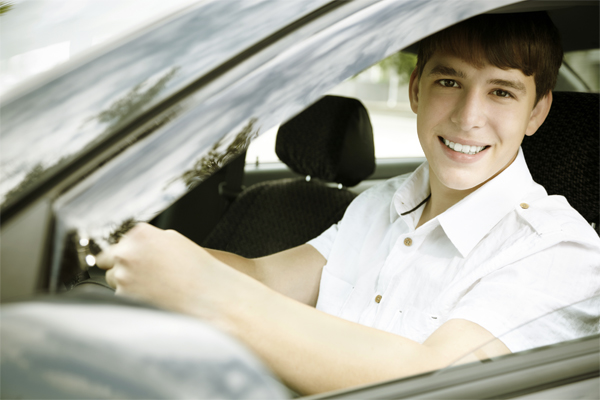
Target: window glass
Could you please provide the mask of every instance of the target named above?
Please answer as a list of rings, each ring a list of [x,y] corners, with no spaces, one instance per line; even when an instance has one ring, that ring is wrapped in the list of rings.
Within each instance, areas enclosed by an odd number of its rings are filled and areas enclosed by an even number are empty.
[[[0,13],[2,20],[0,26],[0,36],[11,40],[2,40],[2,51],[0,55],[0,93],[5,93],[19,83],[33,76],[46,71],[73,58],[73,56],[149,22],[164,17],[177,10],[193,3],[196,0],[171,0],[167,2],[162,0],[66,0],[36,1],[15,0],[0,2]]]
[[[104,6],[112,12],[104,14],[100,11],[97,19],[93,16],[95,8],[74,10],[72,15],[60,13],[54,20],[54,25],[44,30],[36,25],[36,13],[25,13],[28,2],[17,3],[0,15],[1,57],[6,57],[18,75],[21,67],[39,75],[26,76],[6,94],[2,94],[2,145],[0,149],[0,202],[5,206],[16,203],[24,194],[52,176],[56,176],[78,157],[92,153],[99,144],[117,140],[120,130],[139,117],[155,119],[135,134],[142,136],[176,117],[193,101],[180,102],[166,114],[147,113],[154,107],[251,46],[323,5],[327,0],[291,0],[283,2],[231,0],[205,1],[178,14],[163,13],[153,14],[155,22],[118,42],[110,40],[104,49],[88,53],[88,57],[71,57],[74,43],[91,34],[88,25],[105,34],[115,34],[118,26],[106,30],[100,29],[110,18],[104,19],[99,16],[128,15],[135,12],[135,5],[153,9],[153,1],[82,0],[87,6]],[[4,46],[29,36],[41,39],[32,46]],[[63,4],[63,0],[45,3],[48,11]],[[63,66],[54,68],[49,61],[56,54],[55,62],[63,62]],[[276,49],[262,53],[266,59],[273,57]],[[211,90],[218,91],[214,85],[200,95],[208,97]],[[5,87],[1,80],[10,80],[8,75],[0,75],[0,87]],[[51,23],[43,17],[39,17],[40,26]],[[183,4],[191,0],[178,0],[167,4]],[[241,69],[234,73],[239,77],[248,74]],[[17,20],[23,20],[23,27],[18,29]],[[79,0],[65,0],[66,5]],[[62,22],[73,29],[62,28]],[[128,4],[132,7],[126,10],[121,8]],[[50,69],[46,75],[42,73],[46,67]]]
[[[88,238],[102,240],[130,219],[149,221],[243,150],[250,139],[298,113],[335,85],[367,68],[390,52],[405,48],[419,39],[460,20],[489,10],[498,4],[473,0],[455,3],[424,0],[419,2],[403,1],[379,2],[356,11],[352,8],[350,17],[332,14],[333,21],[318,19],[293,32],[283,40],[276,41],[249,58],[241,60],[228,71],[156,116],[139,130],[127,132],[124,142],[135,134],[138,140],[64,193],[53,204],[57,229],[56,255],[62,251],[61,235],[71,229]],[[126,71],[139,79],[138,68],[143,69],[152,61],[168,61],[171,66],[181,66],[180,71],[196,71],[189,78],[195,78],[205,71],[199,63],[205,60],[221,61],[252,45],[258,39],[277,31],[322,6],[326,0],[239,2],[245,8],[233,7],[229,1],[201,2],[185,15],[158,26],[144,42],[149,56],[140,60],[136,39],[119,48],[119,59],[137,63],[134,69],[129,63],[119,70],[104,68],[115,81]],[[111,64],[110,53],[79,68],[77,72],[88,66],[101,68]],[[84,78],[99,86],[98,75],[90,72]],[[214,46],[206,46],[206,34],[215,39]],[[53,276],[58,276],[60,264],[54,263]],[[179,90],[185,82],[179,81],[171,90]],[[62,116],[68,106],[62,106],[56,114]],[[197,56],[208,49],[212,57]],[[182,58],[180,47],[191,50]],[[223,36],[232,40],[227,46],[223,44]],[[222,18],[216,31],[213,20]],[[68,73],[61,82],[70,83]],[[80,94],[75,98],[81,102],[86,99]],[[44,116],[34,115],[41,124]],[[173,93],[166,88],[163,97]],[[44,94],[40,89],[30,95]],[[53,132],[42,130],[46,137]],[[154,74],[159,69],[152,64]],[[125,86],[124,93],[133,86]]]
[[[527,341],[532,341],[533,337],[538,345],[519,351],[529,351],[537,348],[590,337],[599,333],[600,321],[600,296],[595,296],[565,307],[558,309],[509,331],[482,346],[453,363],[450,367],[475,362],[488,362],[496,360],[501,354],[497,353],[498,343],[511,344]],[[557,327],[565,327],[560,334],[556,334]],[[440,372],[445,372],[449,367]],[[545,333],[552,332],[552,334]]]
[[[410,77],[416,63],[416,55],[409,53],[399,52],[385,59],[335,88],[330,94],[359,98],[368,110],[373,128],[375,145],[375,154],[377,158],[423,157],[424,155],[418,140],[416,128],[416,116],[410,108],[408,93],[408,85]]]
[[[588,87],[588,91],[595,92],[600,92],[600,49],[589,49],[591,50],[574,51],[565,53],[564,57],[565,61],[584,83]]]
[[[328,93],[332,94],[360,99],[368,110],[373,127],[376,158],[424,157],[417,135],[416,126],[416,116],[410,108],[408,97],[408,80],[416,62],[416,55],[400,52],[378,63],[339,85]],[[561,69],[556,90],[600,92],[600,48],[590,50],[574,51],[565,53],[565,64]],[[277,126],[252,142],[248,150],[246,164],[279,162],[275,151],[275,145]]]
[[[385,59],[339,85],[329,92],[329,94],[355,98],[360,99],[368,110],[373,128],[376,158],[424,157],[417,135],[416,126],[416,115],[411,111],[408,95],[408,84],[411,73],[416,63],[416,56],[409,53],[399,52]],[[275,153],[275,145],[277,126],[253,141],[248,150],[246,160],[247,164],[278,162],[278,158]]]

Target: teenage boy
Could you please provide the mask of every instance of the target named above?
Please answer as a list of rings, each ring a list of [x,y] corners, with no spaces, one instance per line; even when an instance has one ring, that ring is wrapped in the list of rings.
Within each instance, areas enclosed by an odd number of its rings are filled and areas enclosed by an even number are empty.
[[[532,180],[519,145],[525,135],[533,135],[546,117],[552,104],[552,92],[562,57],[558,34],[545,12],[528,14],[479,16],[425,39],[420,46],[417,66],[410,79],[410,104],[417,117],[418,135],[428,161],[410,175],[394,178],[363,193],[350,205],[342,221],[308,244],[253,261],[231,254],[203,249],[173,231],[162,231],[145,224],[135,227],[120,243],[99,256],[97,265],[108,270],[107,281],[121,294],[143,299],[164,307],[210,321],[245,342],[291,387],[302,393],[312,393],[415,374],[449,365],[456,359],[525,322],[600,292],[600,238],[561,196],[550,196]],[[550,317],[545,325],[490,343],[482,357],[517,351],[577,336],[597,310],[580,309],[567,317],[579,320],[578,325]]]

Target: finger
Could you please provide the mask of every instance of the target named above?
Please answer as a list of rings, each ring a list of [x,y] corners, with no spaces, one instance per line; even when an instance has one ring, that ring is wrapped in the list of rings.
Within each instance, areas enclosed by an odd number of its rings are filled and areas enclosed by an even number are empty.
[[[96,255],[96,266],[102,269],[108,270],[113,268],[115,263],[113,252],[113,246],[107,248],[100,253]]]
[[[111,268],[109,269],[108,269],[105,275],[105,279],[108,285],[113,288],[116,289],[117,287],[117,283],[115,277],[115,268]]]

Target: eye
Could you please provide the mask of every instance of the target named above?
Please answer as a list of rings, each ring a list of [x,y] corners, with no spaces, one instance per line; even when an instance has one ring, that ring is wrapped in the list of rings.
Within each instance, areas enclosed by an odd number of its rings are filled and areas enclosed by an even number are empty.
[[[495,96],[506,98],[510,98],[514,97],[511,93],[504,90],[499,89],[495,89],[497,90],[492,91],[492,94],[497,95]]]
[[[437,81],[441,86],[446,87],[459,87],[458,83],[454,80],[450,79],[442,79]]]

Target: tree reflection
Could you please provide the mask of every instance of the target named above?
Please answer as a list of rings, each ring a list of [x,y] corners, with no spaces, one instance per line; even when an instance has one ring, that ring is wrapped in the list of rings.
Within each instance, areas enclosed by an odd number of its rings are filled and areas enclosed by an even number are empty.
[[[6,193],[4,197],[3,205],[9,203],[15,199],[23,192],[41,179],[46,169],[42,165],[40,162],[31,169],[19,183],[19,184]]]
[[[96,119],[99,123],[104,123],[108,124],[104,132],[110,131],[132,116],[137,114],[140,110],[151,102],[165,87],[168,82],[172,79],[179,69],[179,67],[173,67],[153,85],[146,89],[147,81],[140,83],[135,86],[124,96],[112,104],[109,108],[90,118],[90,120]]]
[[[408,83],[411,75],[416,65],[417,57],[415,54],[404,52],[399,52],[394,54],[379,62],[378,64],[383,71],[394,70],[398,76],[399,80],[398,84],[402,85]]]
[[[101,124],[108,124],[99,137],[106,137],[125,121],[140,114],[141,110],[153,101],[158,94],[164,90],[167,84],[178,72],[179,67],[173,67],[154,84],[149,87],[147,79],[135,86],[126,94],[114,102],[106,109],[98,114],[87,119],[85,123],[78,129],[83,130],[86,123],[95,120]],[[68,160],[72,160],[74,155],[66,155],[48,167],[44,167],[42,162],[37,163],[25,176],[20,182],[4,195],[2,207],[16,200],[27,190],[33,187],[45,176],[50,175],[58,170],[60,166],[66,165]],[[136,141],[154,131],[160,126],[174,118],[179,112],[179,108],[174,108],[154,121],[151,129],[136,137]],[[88,144],[80,153],[93,144]]]
[[[115,244],[119,242],[126,233],[134,227],[139,221],[133,218],[129,218],[124,221],[116,228],[111,232],[105,240],[110,244]]]
[[[11,10],[12,10],[13,6],[14,6],[11,2],[1,1],[0,2],[0,15],[4,14]]]
[[[219,150],[226,138],[223,138],[216,143],[206,155],[199,159],[191,169],[183,173],[181,178],[189,189],[190,189],[210,176],[215,172],[220,169],[244,151],[250,143],[258,134],[258,129],[255,129],[257,118],[252,118],[248,123],[236,136],[233,141],[229,144],[225,150]]]

